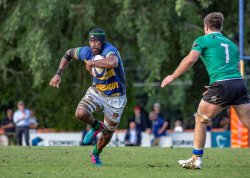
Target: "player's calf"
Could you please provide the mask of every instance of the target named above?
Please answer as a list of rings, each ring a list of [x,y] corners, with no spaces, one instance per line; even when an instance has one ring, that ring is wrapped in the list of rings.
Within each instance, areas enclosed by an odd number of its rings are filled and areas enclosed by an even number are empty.
[[[91,125],[92,129],[86,134],[84,138],[83,143],[84,144],[88,145],[89,144],[93,141],[102,130],[103,128],[103,124],[104,126],[103,122],[102,122],[95,120],[93,125]]]

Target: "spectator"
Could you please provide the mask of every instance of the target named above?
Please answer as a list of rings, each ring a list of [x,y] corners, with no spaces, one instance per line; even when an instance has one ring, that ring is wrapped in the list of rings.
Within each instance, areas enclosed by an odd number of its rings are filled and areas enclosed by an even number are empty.
[[[6,112],[6,116],[1,122],[1,128],[3,128],[6,136],[7,136],[9,143],[12,144],[14,143],[14,140],[15,136],[14,138],[15,132],[15,125],[13,121],[13,110],[11,109],[7,109]]]
[[[144,132],[142,131],[147,131],[147,133],[149,129],[150,131],[150,122],[146,114],[142,112],[141,107],[139,106],[135,106],[134,109],[134,114],[132,118],[131,118],[129,122],[130,124],[130,121],[134,121],[136,125],[137,130],[141,131]]]
[[[180,120],[177,120],[175,121],[174,132],[183,132],[183,128],[182,123]]]
[[[212,127],[213,123],[212,120],[210,120],[207,125],[207,127],[206,131],[212,131]]]
[[[226,115],[225,115],[220,122],[220,128],[223,128],[225,131],[230,130],[230,118]]]
[[[140,146],[141,142],[141,131],[136,128],[136,123],[134,121],[130,121],[129,126],[129,128],[126,133],[125,140],[125,145],[128,146]]]
[[[152,122],[152,130],[154,137],[154,139],[152,145],[154,146],[158,146],[159,144],[160,139],[162,136],[166,136],[166,131],[168,124],[165,120],[157,115],[158,114],[152,111],[149,116],[149,118]]]
[[[161,112],[161,107],[160,103],[154,103],[153,107],[153,111],[159,116],[162,118],[164,118],[163,114]]]
[[[22,145],[22,136],[24,133],[25,137],[25,140],[26,146],[29,146],[29,126],[30,110],[26,109],[23,101],[19,101],[17,105],[18,109],[14,114],[14,121],[16,125],[16,133],[17,145]]]
[[[157,116],[165,120],[164,116],[161,112],[161,107],[160,103],[154,103],[153,107],[153,111],[157,114]],[[167,125],[167,129],[169,127],[169,123],[166,119]]]
[[[32,110],[30,110],[29,126],[30,132],[32,129],[32,132],[36,132],[36,130],[38,126],[37,117],[36,119],[35,112]]]
[[[90,125],[86,125],[86,127],[82,132],[82,140],[80,145],[82,146],[93,145],[97,144],[97,139],[98,139],[96,136],[95,140],[94,138],[92,142],[88,144],[84,144],[83,142],[85,135],[89,132],[91,128]]]

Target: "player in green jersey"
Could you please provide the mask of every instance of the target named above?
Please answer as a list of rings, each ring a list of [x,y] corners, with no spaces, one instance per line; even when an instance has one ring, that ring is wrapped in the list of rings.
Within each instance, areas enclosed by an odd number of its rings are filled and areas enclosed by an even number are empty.
[[[222,13],[218,12],[214,12],[207,15],[204,20],[204,29],[205,35],[197,38],[194,42],[190,52],[181,62],[177,68],[172,74],[167,76],[162,82],[161,87],[164,87],[169,84],[189,69],[200,57],[204,64],[210,79],[210,83],[200,102],[196,113],[195,120],[194,143],[193,156],[187,160],[180,160],[179,163],[182,167],[192,169],[201,169],[202,165],[202,157],[206,139],[206,129],[207,123],[227,106],[232,105],[236,111],[242,123],[250,130],[250,100],[244,80],[243,80],[239,70],[239,55],[237,47],[233,42],[221,34],[224,18]]]

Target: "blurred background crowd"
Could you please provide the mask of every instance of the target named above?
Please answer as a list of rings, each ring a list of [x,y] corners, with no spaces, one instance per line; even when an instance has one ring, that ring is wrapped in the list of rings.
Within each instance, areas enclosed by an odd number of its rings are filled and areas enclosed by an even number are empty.
[[[126,133],[124,138],[126,146],[140,146],[143,132],[153,136],[151,146],[158,146],[160,138],[174,132],[176,133],[194,129],[194,122],[190,123],[186,123],[185,119],[179,118],[175,120],[169,120],[164,114],[164,112],[162,112],[160,103],[154,103],[151,110],[149,111],[144,110],[142,106],[136,105],[133,108],[133,114],[129,118],[125,118],[127,123],[125,129],[124,127]],[[30,144],[29,138],[29,134],[37,132],[37,129],[44,129],[39,127],[39,119],[36,118],[34,110],[26,108],[24,101],[18,101],[16,107],[12,108],[8,108],[5,110],[4,117],[0,121],[0,126],[2,135],[1,139],[8,139],[8,145],[23,145],[24,142],[26,146]],[[218,129],[226,131],[230,129],[230,120],[228,110],[224,111],[226,112],[220,114],[209,123],[207,127],[207,131],[211,131],[213,129]],[[82,131],[82,140],[86,133],[90,130],[90,126],[86,125]],[[91,144],[95,145],[96,141],[95,140]]]

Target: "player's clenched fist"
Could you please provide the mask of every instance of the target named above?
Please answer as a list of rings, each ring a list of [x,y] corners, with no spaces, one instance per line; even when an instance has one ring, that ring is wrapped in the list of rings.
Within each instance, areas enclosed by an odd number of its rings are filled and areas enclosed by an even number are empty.
[[[50,82],[50,86],[59,88],[59,85],[61,81],[61,76],[56,74],[51,80]]]

